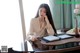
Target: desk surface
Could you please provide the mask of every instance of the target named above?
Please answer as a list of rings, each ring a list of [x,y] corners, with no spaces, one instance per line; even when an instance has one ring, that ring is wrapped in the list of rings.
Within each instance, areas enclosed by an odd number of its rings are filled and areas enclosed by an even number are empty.
[[[46,42],[42,40],[41,39],[41,43],[45,45],[50,45],[48,46],[52,45],[55,46],[53,45],[58,45],[67,43],[72,42],[80,42],[80,38],[73,37],[73,38],[66,39],[62,40],[59,40],[51,42]]]

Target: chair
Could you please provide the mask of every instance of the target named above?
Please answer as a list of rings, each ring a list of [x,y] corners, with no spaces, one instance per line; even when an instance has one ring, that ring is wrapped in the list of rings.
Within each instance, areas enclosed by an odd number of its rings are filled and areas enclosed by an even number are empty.
[[[25,44],[26,51],[22,53],[35,53],[34,52],[33,48],[31,44],[28,40],[27,40],[26,39]],[[27,51],[28,51],[29,52],[27,52]]]

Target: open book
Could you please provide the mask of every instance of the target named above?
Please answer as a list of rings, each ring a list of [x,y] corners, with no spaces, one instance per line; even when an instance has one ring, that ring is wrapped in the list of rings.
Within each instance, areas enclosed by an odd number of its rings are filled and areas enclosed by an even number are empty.
[[[62,39],[66,39],[74,37],[66,34],[63,35],[56,36],[59,37],[62,41]]]
[[[44,39],[42,40],[48,41],[52,41],[59,40],[59,37],[53,36],[54,35],[50,35],[42,38]]]
[[[47,42],[59,40],[70,38],[74,37],[66,34],[62,34],[62,35],[55,36],[51,35],[44,37],[43,36],[43,40],[47,41]]]

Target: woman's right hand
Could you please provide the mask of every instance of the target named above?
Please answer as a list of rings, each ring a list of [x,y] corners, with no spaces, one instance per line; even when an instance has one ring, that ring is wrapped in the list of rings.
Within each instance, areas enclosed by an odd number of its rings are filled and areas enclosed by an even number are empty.
[[[36,36],[32,36],[30,39],[32,40],[30,41],[34,41],[33,42],[37,40],[38,40]]]

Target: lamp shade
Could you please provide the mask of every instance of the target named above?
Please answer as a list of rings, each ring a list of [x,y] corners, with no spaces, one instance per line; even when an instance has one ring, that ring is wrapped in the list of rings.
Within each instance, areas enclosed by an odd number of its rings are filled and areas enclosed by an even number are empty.
[[[74,13],[76,14],[80,14],[80,9],[74,9]]]
[[[76,4],[75,7],[76,9],[80,9],[80,4]]]
[[[80,4],[76,4],[75,7],[74,12],[76,15],[80,15]]]

